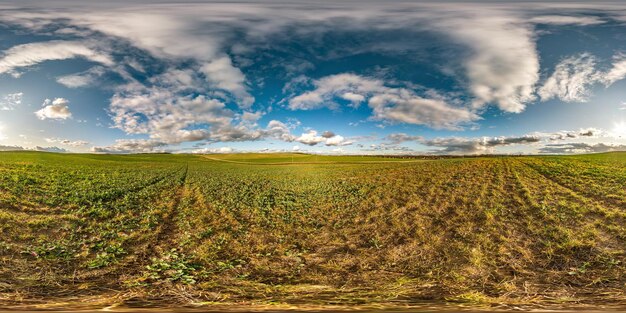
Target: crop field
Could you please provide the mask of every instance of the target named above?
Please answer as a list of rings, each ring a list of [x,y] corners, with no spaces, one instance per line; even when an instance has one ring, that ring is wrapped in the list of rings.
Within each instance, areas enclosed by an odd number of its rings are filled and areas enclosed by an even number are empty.
[[[296,305],[409,305],[426,301],[480,304],[541,305],[626,304],[626,153],[568,156],[456,158],[438,160],[348,156],[320,156],[301,154],[164,155],[105,155],[8,152],[0,154],[0,306],[29,305],[39,308],[71,302],[87,306],[110,305],[227,305],[231,304]]]

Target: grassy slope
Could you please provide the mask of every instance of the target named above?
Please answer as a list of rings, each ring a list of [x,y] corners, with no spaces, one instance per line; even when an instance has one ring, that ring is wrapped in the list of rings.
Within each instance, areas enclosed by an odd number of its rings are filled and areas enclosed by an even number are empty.
[[[626,153],[563,157],[488,158],[407,162],[391,158],[263,154],[195,156],[189,155],[135,155],[131,156],[69,155],[19,152],[0,155],[0,303],[43,302],[73,297],[84,300],[94,295],[116,296],[101,301],[226,302],[249,301],[324,304],[410,303],[424,299],[481,302],[529,303],[592,302],[617,303],[624,300],[626,249]]]

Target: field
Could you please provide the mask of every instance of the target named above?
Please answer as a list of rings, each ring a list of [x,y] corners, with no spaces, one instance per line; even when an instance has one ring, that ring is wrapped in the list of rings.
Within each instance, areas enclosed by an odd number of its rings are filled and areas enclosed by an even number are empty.
[[[0,307],[22,306],[41,307],[76,305],[91,307],[117,304],[127,306],[166,305],[411,305],[426,301],[494,305],[591,305],[626,306],[626,153],[571,156],[456,158],[433,160],[350,156],[340,157],[294,154],[184,155],[132,155],[122,156],[9,152],[0,154]]]

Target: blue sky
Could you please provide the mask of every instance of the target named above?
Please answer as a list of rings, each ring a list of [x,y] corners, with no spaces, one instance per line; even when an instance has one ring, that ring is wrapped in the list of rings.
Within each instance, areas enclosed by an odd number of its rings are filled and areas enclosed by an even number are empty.
[[[626,6],[620,2],[465,2],[270,1],[266,2],[150,1],[27,1],[0,2],[0,150],[25,149],[94,153],[295,151],[356,154],[395,154],[580,153],[626,150]]]

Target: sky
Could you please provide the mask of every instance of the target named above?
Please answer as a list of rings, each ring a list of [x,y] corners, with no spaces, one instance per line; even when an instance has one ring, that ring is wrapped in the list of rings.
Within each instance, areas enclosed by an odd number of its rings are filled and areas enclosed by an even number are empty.
[[[271,152],[290,151],[331,154],[567,154],[626,150],[626,2],[397,1],[173,1],[92,1],[0,1],[0,150],[37,150],[59,152],[118,153],[174,152],[181,153]]]

